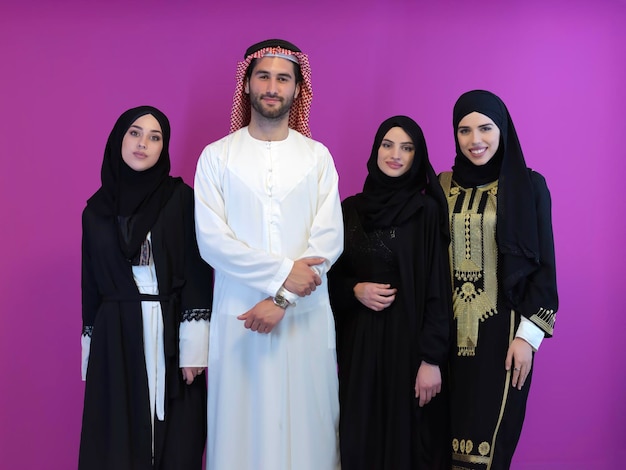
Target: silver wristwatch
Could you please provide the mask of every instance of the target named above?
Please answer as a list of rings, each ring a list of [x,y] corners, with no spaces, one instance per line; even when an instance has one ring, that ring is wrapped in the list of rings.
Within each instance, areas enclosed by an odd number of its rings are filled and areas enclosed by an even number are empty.
[[[290,304],[288,300],[284,297],[280,295],[276,295],[276,296],[271,298],[274,304],[283,309],[286,309]]]

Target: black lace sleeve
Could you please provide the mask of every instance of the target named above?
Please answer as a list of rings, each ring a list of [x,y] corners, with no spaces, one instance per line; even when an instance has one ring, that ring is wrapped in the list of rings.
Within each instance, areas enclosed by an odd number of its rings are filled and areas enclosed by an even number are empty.
[[[182,321],[197,321],[203,319],[210,320],[213,297],[213,268],[201,258],[197,244],[195,228],[193,191],[191,189],[185,193],[185,215],[184,219],[185,227],[185,285],[182,292]]]

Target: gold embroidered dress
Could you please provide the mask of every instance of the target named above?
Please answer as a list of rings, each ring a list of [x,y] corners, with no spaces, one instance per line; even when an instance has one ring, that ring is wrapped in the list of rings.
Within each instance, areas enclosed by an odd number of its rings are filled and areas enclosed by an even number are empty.
[[[466,470],[508,468],[503,462],[510,461],[521,432],[532,372],[521,391],[511,386],[511,373],[505,370],[504,363],[509,345],[514,338],[521,316],[513,310],[505,308],[497,274],[499,259],[496,236],[498,181],[474,188],[463,188],[451,180],[452,173],[443,173],[440,179],[448,200],[450,219],[451,238],[450,253],[455,331],[452,335],[456,342],[451,354],[452,470]],[[554,312],[540,309],[536,315],[528,315],[536,323],[541,323],[538,317],[548,315],[545,325],[551,330],[554,320]]]
[[[472,90],[460,95],[452,110],[456,152],[452,172],[441,173],[439,180],[447,197],[451,236],[450,257],[454,316],[453,349],[450,356],[451,457],[453,470],[508,470],[521,433],[532,376],[534,353],[529,360],[530,351],[537,351],[543,339],[552,336],[558,302],[550,191],[543,176],[527,167],[517,133],[508,109],[499,97],[486,90]],[[510,345],[517,339],[511,370],[506,371],[506,360]],[[512,387],[512,381],[520,374],[524,376],[518,387]],[[487,149],[478,160],[475,150]]]

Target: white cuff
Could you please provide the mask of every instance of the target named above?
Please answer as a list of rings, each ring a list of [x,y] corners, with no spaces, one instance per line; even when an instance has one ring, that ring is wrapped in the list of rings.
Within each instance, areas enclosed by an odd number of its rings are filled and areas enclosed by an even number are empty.
[[[278,295],[284,297],[290,304],[295,305],[296,302],[298,298],[298,295],[289,291],[283,286],[281,286],[276,295]]]
[[[86,381],[86,377],[88,365],[89,357],[90,350],[91,336],[87,335],[81,335],[81,375],[82,381]]]
[[[310,266],[311,269],[317,273],[320,277],[321,278],[330,270],[331,266],[331,264],[328,259],[324,258],[324,262],[316,265]]]
[[[522,315],[521,318],[520,325],[519,325],[515,336],[523,339],[530,344],[534,351],[537,352],[545,336],[544,332],[537,326],[532,322]]]
[[[208,363],[209,329],[210,325],[208,320],[192,320],[190,321],[184,321],[180,323],[179,338],[179,349],[180,353],[179,362],[179,367],[206,367]]]

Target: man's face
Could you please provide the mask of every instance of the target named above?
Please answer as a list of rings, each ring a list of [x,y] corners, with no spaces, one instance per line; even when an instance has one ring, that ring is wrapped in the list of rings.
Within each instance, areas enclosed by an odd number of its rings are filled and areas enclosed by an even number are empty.
[[[245,92],[249,95],[253,112],[257,113],[267,119],[275,119],[280,120],[288,114],[294,99],[298,96],[301,87],[295,82],[294,62],[278,57],[264,57],[256,60],[251,75],[245,86]]]

